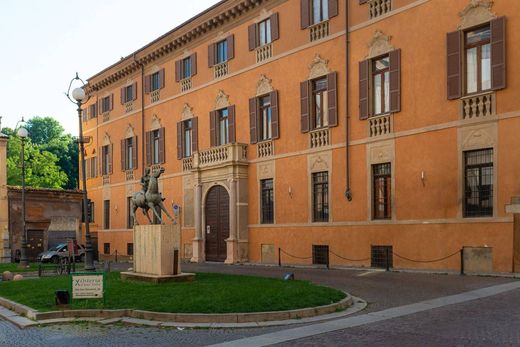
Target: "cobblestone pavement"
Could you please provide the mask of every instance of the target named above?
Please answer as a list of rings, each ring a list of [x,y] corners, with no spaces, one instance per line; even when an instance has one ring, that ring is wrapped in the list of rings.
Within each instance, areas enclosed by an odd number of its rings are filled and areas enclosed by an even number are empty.
[[[476,301],[445,307],[382,322],[320,335],[290,342],[290,346],[339,345],[372,345],[377,344],[407,346],[432,345],[520,345],[520,315],[517,309],[520,305],[520,290],[511,292]],[[369,273],[360,271],[266,267],[256,266],[226,266],[219,264],[184,264],[183,271],[216,272],[280,277],[287,272],[293,272],[297,279],[305,279],[347,291],[368,301],[369,305],[363,313],[376,311],[508,282],[513,280],[502,278],[384,272]],[[239,339],[287,329],[283,327],[244,329],[188,329],[139,327],[123,325],[104,326],[86,323],[57,325],[20,330],[7,322],[0,320],[0,346],[57,346],[181,346],[200,346]],[[129,265],[118,265],[125,269]]]

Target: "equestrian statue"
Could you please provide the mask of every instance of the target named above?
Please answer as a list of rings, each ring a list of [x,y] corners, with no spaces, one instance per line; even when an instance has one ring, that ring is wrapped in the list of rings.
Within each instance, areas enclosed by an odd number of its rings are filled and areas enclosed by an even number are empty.
[[[152,210],[160,225],[164,223],[157,210],[158,206],[173,222],[173,219],[166,209],[163,203],[164,199],[158,189],[158,179],[162,173],[166,170],[162,167],[151,172],[150,168],[145,168],[145,174],[141,179],[142,190],[133,194],[131,201],[131,215],[134,222],[134,226],[138,224],[135,214],[137,208],[141,208],[143,213],[152,225],[153,223],[148,214],[148,210]]]

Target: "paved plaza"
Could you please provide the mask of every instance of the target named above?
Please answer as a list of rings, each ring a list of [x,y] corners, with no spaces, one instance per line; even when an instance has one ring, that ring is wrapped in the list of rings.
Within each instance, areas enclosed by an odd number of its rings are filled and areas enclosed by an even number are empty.
[[[216,344],[247,346],[274,344],[286,346],[348,345],[357,346],[379,345],[392,346],[453,346],[470,345],[475,346],[520,345],[520,311],[520,282],[510,278],[371,271],[286,268],[255,266],[226,266],[219,264],[185,264],[183,271],[216,272],[278,277],[287,272],[293,272],[296,278],[309,280],[346,291],[367,301],[368,305],[366,309],[351,316],[319,323],[272,327],[239,329],[200,329],[156,328],[118,324],[105,326],[94,323],[65,324],[28,328],[22,331],[6,321],[0,321],[0,346],[178,346],[202,346]]]

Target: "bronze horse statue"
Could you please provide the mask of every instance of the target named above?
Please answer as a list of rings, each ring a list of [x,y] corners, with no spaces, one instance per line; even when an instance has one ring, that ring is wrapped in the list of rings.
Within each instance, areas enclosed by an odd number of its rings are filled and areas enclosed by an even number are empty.
[[[164,224],[162,219],[158,213],[156,207],[159,207],[173,222],[173,219],[166,209],[163,203],[164,199],[158,189],[158,179],[162,173],[164,173],[165,169],[161,167],[160,169],[153,171],[150,175],[150,169],[147,168],[145,172],[145,176],[142,177],[141,182],[143,189],[140,191],[133,194],[131,201],[131,215],[134,222],[134,226],[138,224],[135,214],[137,208],[141,208],[144,214],[152,225],[153,223],[148,214],[148,210],[152,210],[160,224]]]

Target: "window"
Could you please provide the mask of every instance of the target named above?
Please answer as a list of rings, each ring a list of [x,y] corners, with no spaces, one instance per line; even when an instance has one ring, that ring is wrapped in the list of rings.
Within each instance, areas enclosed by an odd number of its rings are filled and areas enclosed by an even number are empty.
[[[337,73],[333,72],[317,79],[304,81],[300,83],[300,110],[301,132],[305,133],[311,130],[329,127],[333,127],[338,125],[337,116]]]
[[[273,183],[273,179],[265,179],[260,181],[261,189],[261,224],[272,224],[274,221],[274,206]]]
[[[223,109],[218,111],[218,138],[219,140],[218,145],[224,145],[228,143],[229,143],[229,112],[227,108]]]
[[[97,117],[97,112],[98,106],[97,108],[97,103],[93,103],[95,104],[90,105],[88,109],[89,111],[89,116],[90,118],[94,118]]]
[[[161,84],[160,73],[158,72],[151,74],[151,91],[153,91],[157,90],[161,88]]]
[[[328,99],[327,82],[327,78],[323,78],[316,80],[312,81],[312,97],[311,124],[313,129],[317,129],[328,126]]]
[[[175,78],[177,83],[182,81],[185,83],[182,85],[186,85],[188,79],[192,78],[193,76],[197,74],[197,53],[194,53],[189,56],[185,58],[175,61]]]
[[[373,111],[374,115],[377,115],[389,112],[390,108],[389,90],[390,88],[389,65],[389,56],[384,56],[386,57],[379,58],[372,61],[372,65],[373,105]]]
[[[128,170],[133,169],[135,168],[134,157],[134,148],[135,144],[134,143],[134,137],[125,139],[126,145],[126,154],[125,158],[126,164],[126,169]]]
[[[110,96],[108,96],[101,99],[102,110],[102,113],[105,113],[111,111],[112,107],[112,97]]]
[[[491,36],[491,31],[489,26],[469,31],[465,33],[465,48],[466,84],[466,93],[469,94],[475,93],[491,89],[491,44],[490,40]]]
[[[103,203],[104,218],[103,219],[103,228],[107,230],[108,229],[110,229],[110,200],[104,200]]]
[[[271,43],[272,39],[271,34],[271,22],[270,18],[258,23],[258,41],[260,46]]]
[[[260,115],[259,130],[259,141],[268,140],[272,138],[272,116],[271,99],[270,95],[259,97],[259,111]]]
[[[391,163],[380,164],[372,165],[373,197],[373,219],[391,219]]]
[[[133,243],[127,243],[127,255],[129,256],[133,256]]]
[[[400,72],[401,50],[398,49],[390,52],[386,55],[362,61],[359,64],[359,105],[360,119],[366,119],[372,116],[377,116],[385,114],[399,112],[400,108],[401,91]]]
[[[133,85],[129,85],[131,86],[124,87],[124,101],[125,103],[133,100]]]
[[[133,228],[134,224],[134,220],[132,216],[132,197],[127,197],[127,228],[129,229]]]
[[[182,79],[190,78],[192,75],[192,64],[191,57],[189,57],[182,60]]]
[[[316,24],[318,23],[329,19],[328,0],[312,0],[312,24]]]
[[[188,120],[184,121],[184,135],[183,133],[184,140],[184,144],[183,142],[184,148],[184,152],[183,154],[185,158],[187,158],[191,156],[192,146],[192,122],[191,120]]]
[[[89,164],[90,172],[90,177],[92,178],[97,177],[97,157],[93,157],[87,160],[90,160],[90,166]]]
[[[89,199],[89,204],[87,214],[88,212],[89,221],[90,223],[94,223],[95,221],[95,206],[94,202]]]
[[[329,265],[329,246],[327,245],[312,245],[312,260],[313,264],[318,265]]]
[[[102,175],[108,175],[112,173],[112,158],[111,160],[112,152],[112,145],[106,145],[102,147],[102,161],[101,165]]]
[[[493,215],[493,149],[484,149],[464,152],[465,182],[464,213],[464,217],[484,217]]]
[[[219,41],[216,45],[216,64],[220,64],[226,62],[228,59],[228,44],[227,40]]]
[[[147,132],[146,133],[146,162],[148,166],[151,165],[162,164],[165,160],[165,128],[161,128]]]
[[[160,162],[159,152],[160,148],[160,137],[159,130],[155,130],[153,131],[152,132],[152,146],[153,144],[152,164],[159,164]]]
[[[103,248],[104,254],[109,255],[110,253],[110,243],[104,243],[104,247]]]
[[[329,222],[328,190],[328,172],[320,172],[312,174],[312,188],[313,218],[313,222]]]

